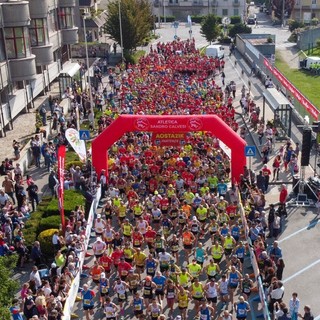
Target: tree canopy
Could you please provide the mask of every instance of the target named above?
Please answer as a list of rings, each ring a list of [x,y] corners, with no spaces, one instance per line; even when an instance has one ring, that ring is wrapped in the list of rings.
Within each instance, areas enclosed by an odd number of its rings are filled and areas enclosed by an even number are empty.
[[[11,319],[9,308],[14,297],[14,295],[18,288],[18,284],[16,280],[12,279],[13,274],[13,270],[16,265],[17,260],[17,256],[13,255],[11,256],[3,256],[5,257],[0,256],[0,319],[7,320]]]
[[[252,29],[248,26],[242,23],[239,23],[232,26],[229,31],[229,35],[232,39],[233,38],[238,34],[245,33],[252,33]]]
[[[282,18],[283,1],[284,1],[284,11],[286,16],[290,17],[295,3],[295,0],[274,0],[272,2],[272,4],[275,16],[279,19],[281,20]]]
[[[150,2],[147,0],[113,0],[107,4],[107,18],[105,26],[105,30],[113,40],[120,44],[121,42],[119,16],[119,1],[120,1],[120,7],[122,28],[123,48],[126,51],[132,51],[138,46],[142,44],[144,39],[148,36],[152,26],[153,20]]]
[[[201,25],[200,33],[205,37],[207,41],[211,44],[211,42],[216,40],[220,33],[220,26],[216,16],[214,14],[210,14],[203,18]]]

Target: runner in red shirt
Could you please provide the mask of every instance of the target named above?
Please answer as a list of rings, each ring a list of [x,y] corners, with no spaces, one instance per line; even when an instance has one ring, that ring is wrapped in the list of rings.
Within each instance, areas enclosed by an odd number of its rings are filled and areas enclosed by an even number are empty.
[[[105,270],[105,272],[108,276],[109,275],[111,271],[111,267],[113,262],[112,258],[108,256],[107,252],[105,251],[102,256],[102,257],[99,258],[99,264],[101,264]]]
[[[138,228],[135,228],[133,234],[132,232],[132,237],[133,247],[136,248],[141,248],[144,241],[144,238],[142,234],[140,233]]]
[[[127,262],[126,262],[124,257],[121,257],[118,266],[118,272],[120,277],[122,281],[125,281],[127,276],[129,272],[132,268],[131,264]]]
[[[148,246],[150,252],[153,253],[154,251],[154,243],[156,238],[156,234],[157,234],[155,230],[153,230],[151,226],[148,226],[147,231],[145,235],[145,240]]]
[[[114,252],[111,254],[111,258],[116,269],[117,269],[118,266],[120,262],[120,258],[125,255],[124,254],[123,251],[118,247],[116,247]]]
[[[168,213],[169,203],[169,199],[166,197],[165,197],[161,199],[160,202],[160,207],[162,214],[166,214]]]

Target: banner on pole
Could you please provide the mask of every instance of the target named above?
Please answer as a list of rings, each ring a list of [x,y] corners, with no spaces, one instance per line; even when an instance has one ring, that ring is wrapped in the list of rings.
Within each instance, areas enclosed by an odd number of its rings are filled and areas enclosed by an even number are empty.
[[[58,201],[61,219],[61,223],[62,225],[63,231],[65,230],[65,226],[64,205],[64,172],[65,164],[66,146],[62,145],[58,147],[58,177],[59,181],[58,196]]]

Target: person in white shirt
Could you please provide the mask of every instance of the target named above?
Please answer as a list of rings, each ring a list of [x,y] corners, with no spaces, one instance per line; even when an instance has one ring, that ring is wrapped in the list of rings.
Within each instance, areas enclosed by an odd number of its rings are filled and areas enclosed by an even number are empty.
[[[297,320],[298,318],[300,304],[300,300],[298,299],[298,295],[295,291],[293,294],[292,292],[292,297],[289,302],[289,313],[291,317],[292,320]]]
[[[31,280],[34,280],[35,281],[35,285],[38,290],[41,287],[42,283],[38,269],[36,266],[33,266],[32,269],[32,273],[31,271],[30,275],[29,279]]]

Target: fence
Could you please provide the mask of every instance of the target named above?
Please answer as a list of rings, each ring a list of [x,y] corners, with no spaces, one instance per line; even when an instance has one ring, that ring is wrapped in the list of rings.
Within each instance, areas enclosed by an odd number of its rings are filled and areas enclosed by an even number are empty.
[[[245,213],[243,206],[241,202],[240,194],[239,192],[240,214],[245,234],[245,238],[249,246],[248,245],[249,250],[251,266],[253,267],[255,278],[257,282],[257,286],[259,295],[259,300],[261,304],[263,314],[263,318],[266,320],[271,320],[268,308],[267,298],[266,298],[261,278],[257,260],[255,254],[251,240],[249,236],[249,229]]]
[[[77,297],[80,285],[80,276],[82,272],[83,262],[84,264],[85,257],[90,239],[91,231],[93,224],[95,213],[97,209],[101,195],[101,191],[100,187],[97,191],[95,198],[91,206],[87,221],[86,233],[85,234],[84,246],[85,248],[83,252],[81,252],[79,259],[79,270],[76,276],[72,282],[71,287],[68,294],[68,297],[65,302],[62,320],[71,320],[72,310]]]

